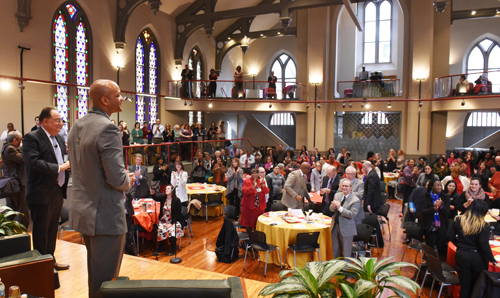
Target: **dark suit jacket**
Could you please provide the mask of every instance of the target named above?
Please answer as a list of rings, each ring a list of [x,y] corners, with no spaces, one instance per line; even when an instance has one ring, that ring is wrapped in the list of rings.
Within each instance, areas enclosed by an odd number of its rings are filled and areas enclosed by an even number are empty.
[[[369,173],[364,184],[364,198],[363,196],[365,210],[367,210],[367,206],[371,206],[371,211],[377,215],[379,209],[383,204],[383,200],[380,189],[380,179],[375,170],[373,168]]]
[[[341,176],[337,175],[336,176],[333,181],[331,187],[331,191],[328,195],[326,192],[323,196],[322,205],[321,209],[325,215],[330,216],[334,215],[333,214],[330,210],[330,205],[333,200],[336,193],[339,188],[339,183],[341,179]],[[324,176],[323,179],[321,188],[327,188],[328,184],[329,178],[328,176]],[[328,205],[325,200],[327,195],[328,197],[329,201]]]
[[[133,194],[134,198],[144,198],[148,196],[149,195],[148,176],[148,171],[147,166],[141,165],[140,169],[140,173],[142,177],[140,180],[140,184],[138,185],[134,184],[131,190],[132,194]],[[136,172],[136,164],[129,166],[128,171],[132,173]]]
[[[25,135],[23,139],[23,152],[25,163],[26,191],[25,201],[29,204],[47,204],[55,198],[60,197],[66,198],[66,191],[69,175],[67,170],[65,174],[66,178],[63,187],[58,186],[58,175],[59,165],[54,151],[52,142],[47,136],[43,129],[39,129]],[[66,155],[66,148],[64,139],[59,135],[55,135],[56,139],[61,150],[62,156]]]

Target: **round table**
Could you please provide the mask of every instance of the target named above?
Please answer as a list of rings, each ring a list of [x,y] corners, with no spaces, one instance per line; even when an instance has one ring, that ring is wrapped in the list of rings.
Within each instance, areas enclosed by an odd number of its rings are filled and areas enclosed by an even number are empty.
[[[189,197],[189,200],[191,200],[191,195],[196,194],[200,194],[205,195],[205,201],[208,194],[222,193],[222,197],[223,205],[226,205],[226,195],[225,197],[226,188],[222,186],[211,184],[192,183],[186,185],[187,193]],[[208,216],[220,216],[222,213],[222,207],[218,207],[214,208],[208,208]],[[205,216],[204,212],[205,208],[203,207],[198,214],[200,216]],[[191,208],[191,214],[194,215],[195,208]]]
[[[330,228],[331,218],[324,216],[324,225],[320,225],[318,221],[316,224],[301,223],[301,222],[293,224],[288,223],[278,216],[275,218],[264,215],[259,216],[257,223],[256,230],[266,233],[266,240],[268,244],[272,244],[278,246],[281,254],[281,261],[285,261],[285,255],[288,245],[296,243],[297,233],[320,232],[318,240],[320,247],[321,261],[333,259],[333,255]],[[297,267],[303,268],[310,259],[310,253],[296,253],[296,259]],[[280,263],[277,251],[270,253],[268,257],[268,263],[273,263],[279,267]],[[289,249],[285,268],[294,268],[293,251]],[[319,261],[318,254],[314,251],[313,256],[313,261]],[[265,252],[261,253],[260,259],[265,261]],[[274,221],[279,225],[270,226]],[[286,212],[275,212],[281,215]]]
[[[388,185],[390,181],[397,180],[399,177],[399,173],[396,173],[384,172],[384,181],[386,184],[386,193],[389,193],[388,189]]]

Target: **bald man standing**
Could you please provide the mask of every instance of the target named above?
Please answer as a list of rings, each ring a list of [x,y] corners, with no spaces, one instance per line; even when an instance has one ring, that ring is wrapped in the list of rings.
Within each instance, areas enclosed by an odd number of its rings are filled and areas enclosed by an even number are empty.
[[[121,137],[118,127],[111,122],[110,117],[112,113],[122,111],[123,98],[119,87],[115,82],[108,80],[97,80],[90,87],[90,97],[94,106],[86,116],[79,119],[74,123],[68,138],[69,158],[72,165],[73,184],[72,203],[70,211],[70,225],[83,235],[87,251],[87,258],[89,289],[89,297],[93,298],[98,296],[98,291],[104,281],[109,281],[118,276],[121,264],[125,243],[125,235],[127,230],[124,206],[124,193],[129,191],[131,185],[135,180],[134,173],[127,173],[124,166]]]
[[[285,191],[282,197],[282,202],[286,207],[294,209],[303,209],[304,205],[304,199],[309,200],[309,194],[307,190],[307,175],[310,171],[310,167],[309,163],[305,162],[300,165],[300,169],[290,172],[284,186]]]

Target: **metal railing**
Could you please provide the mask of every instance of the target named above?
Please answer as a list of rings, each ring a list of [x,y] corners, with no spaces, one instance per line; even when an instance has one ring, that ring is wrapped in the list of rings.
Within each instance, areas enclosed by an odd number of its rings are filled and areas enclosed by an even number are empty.
[[[337,91],[339,92],[340,98],[364,98],[371,97],[369,98],[384,97],[396,97],[401,96],[400,81],[399,79],[383,79],[379,80],[353,81],[337,81]]]
[[[441,98],[458,97],[468,96],[466,97],[475,96],[483,96],[487,95],[496,96],[500,95],[500,70],[495,71],[481,72],[474,72],[466,74],[458,74],[445,76],[434,79],[434,88],[433,99]],[[465,76],[466,80],[461,80],[461,76]]]
[[[125,162],[128,166],[130,160],[132,165],[135,161],[134,155],[138,153],[146,157],[143,161],[145,165],[152,165],[156,164],[156,160],[159,156],[163,156],[166,160],[165,164],[169,164],[173,155],[176,154],[181,157],[181,161],[193,161],[194,155],[198,149],[202,149],[204,152],[210,149],[212,154],[217,150],[225,149],[235,143],[238,144],[239,149],[243,148],[243,143],[248,143],[248,147],[254,147],[248,138],[239,138],[235,139],[214,140],[196,141],[189,141],[167,142],[156,144],[139,144],[127,146],[123,146],[124,150]],[[231,145],[226,146],[227,142],[231,143]],[[229,159],[229,154],[227,156]]]
[[[192,98],[203,99],[219,98],[220,99],[258,99],[265,100],[276,99],[280,100],[284,99],[305,101],[306,93],[306,85],[293,81],[279,81],[275,83],[276,88],[269,88],[269,81],[258,81],[254,80],[248,81],[216,80],[217,81],[203,80],[171,80],[167,82],[167,96],[188,99]],[[217,87],[212,87],[211,83],[215,83]],[[215,96],[213,96],[214,90],[210,88],[215,88]]]

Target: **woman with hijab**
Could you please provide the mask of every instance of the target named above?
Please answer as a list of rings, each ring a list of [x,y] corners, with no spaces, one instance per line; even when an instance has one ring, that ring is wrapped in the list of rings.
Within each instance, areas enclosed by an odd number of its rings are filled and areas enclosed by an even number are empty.
[[[243,197],[241,203],[241,217],[240,221],[241,225],[247,228],[255,229],[257,220],[258,217],[263,214],[266,208],[266,194],[269,194],[269,189],[266,185],[264,178],[259,177],[258,169],[251,169],[251,177],[245,180],[242,189]]]
[[[452,241],[457,247],[455,258],[460,285],[460,298],[468,298],[472,296],[472,292],[477,279],[481,272],[488,270],[489,262],[492,262],[495,266],[500,267],[493,255],[489,243],[489,225],[485,220],[485,216],[488,211],[488,204],[481,200],[474,200],[465,213],[456,217],[452,223],[447,235],[448,240]]]
[[[425,237],[426,244],[432,248],[436,245],[440,255],[446,255],[446,241],[445,241],[447,229],[448,217],[450,210],[450,204],[449,197],[442,192],[442,183],[438,180],[430,180],[427,191],[423,197],[418,201],[417,210],[417,215],[422,233]]]
[[[458,197],[455,203],[457,211],[463,212],[466,211],[474,200],[484,200],[489,206],[490,202],[489,195],[485,193],[481,186],[480,178],[475,177],[471,179],[469,187]]]
[[[432,180],[439,180],[439,177],[435,174],[432,171],[432,169],[430,165],[426,165],[424,168],[424,172],[420,174],[416,182],[416,187],[425,186],[427,181]]]

